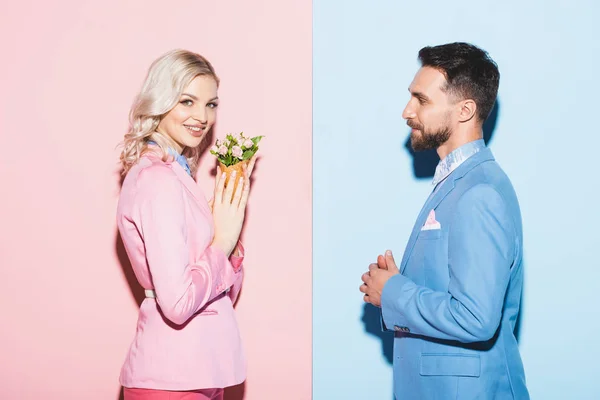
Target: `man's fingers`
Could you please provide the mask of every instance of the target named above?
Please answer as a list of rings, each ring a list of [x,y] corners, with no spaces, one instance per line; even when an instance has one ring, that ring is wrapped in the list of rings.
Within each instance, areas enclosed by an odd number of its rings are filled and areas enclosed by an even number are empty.
[[[361,279],[367,286],[371,282],[371,278],[369,274],[370,273],[364,273],[361,278]]]
[[[377,264],[379,268],[387,270],[388,269],[386,261],[383,255],[378,255],[377,260]]]
[[[380,272],[380,270],[377,264],[370,264],[369,267],[369,272],[367,273],[370,277],[374,277],[378,275]]]
[[[393,270],[398,271],[398,267],[397,267],[391,251],[389,250],[387,250],[385,256],[385,261],[387,265],[389,270]]]

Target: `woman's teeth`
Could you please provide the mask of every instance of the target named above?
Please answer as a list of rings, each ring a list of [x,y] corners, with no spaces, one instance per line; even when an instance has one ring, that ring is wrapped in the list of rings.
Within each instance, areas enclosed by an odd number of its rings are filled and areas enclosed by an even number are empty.
[[[198,132],[202,130],[202,128],[193,126],[190,126],[184,125],[186,128],[195,132]]]

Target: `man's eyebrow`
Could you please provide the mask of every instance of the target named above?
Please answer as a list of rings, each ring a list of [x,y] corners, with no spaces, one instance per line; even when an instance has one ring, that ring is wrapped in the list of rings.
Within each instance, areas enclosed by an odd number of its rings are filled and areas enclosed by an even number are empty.
[[[418,91],[411,90],[410,88],[408,89],[412,96],[413,96],[421,100],[429,100],[429,98],[424,94]]]

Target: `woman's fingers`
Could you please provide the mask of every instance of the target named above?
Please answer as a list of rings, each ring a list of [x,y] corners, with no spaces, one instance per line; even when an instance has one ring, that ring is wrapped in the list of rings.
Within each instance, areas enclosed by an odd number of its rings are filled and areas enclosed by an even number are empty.
[[[242,204],[242,200],[243,194],[246,189],[246,186],[250,183],[248,171],[248,167],[245,163],[242,167],[243,176],[240,180],[237,187],[235,195],[234,203],[238,208],[240,207],[244,208],[245,204],[246,203]]]
[[[251,176],[252,172],[253,171],[256,160],[256,155],[257,154],[253,155],[248,164],[248,177]]]
[[[242,177],[239,178],[237,185],[235,183],[237,171],[232,171],[230,175],[227,187],[225,187],[226,174],[225,172],[218,174],[216,178],[214,200],[214,204],[231,204],[238,208],[245,208],[249,196],[250,186],[250,175],[255,163],[256,156],[253,156],[248,164],[244,164],[242,167]],[[236,187],[234,193],[234,186]]]
[[[214,203],[218,204],[222,203],[222,201],[223,189],[226,178],[226,173],[224,172],[221,174],[217,174],[217,180],[215,184]]]
[[[245,169],[245,178],[244,182],[245,182],[242,193],[241,192],[241,197],[239,205],[240,208],[245,208],[248,200],[250,189],[250,182],[249,175]]]
[[[231,174],[229,180],[227,187],[225,189],[225,200],[228,205],[232,202],[233,194],[233,189],[235,185],[236,175],[237,175],[237,171],[233,170]]]
[[[237,207],[241,204],[240,203],[242,196],[243,189],[242,189],[245,182],[245,178],[244,177],[240,177],[240,178],[237,185],[232,202],[233,205]]]

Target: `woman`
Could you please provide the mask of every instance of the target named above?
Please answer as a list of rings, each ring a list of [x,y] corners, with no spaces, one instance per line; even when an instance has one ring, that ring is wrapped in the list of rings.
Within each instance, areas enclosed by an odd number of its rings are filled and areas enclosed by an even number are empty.
[[[120,379],[125,399],[222,399],[224,388],[245,381],[245,360],[233,307],[242,283],[244,249],[239,240],[249,193],[249,179],[254,163],[250,162],[234,193],[232,184],[224,188],[225,176],[218,174],[212,204],[208,203],[193,177],[197,168],[200,144],[215,122],[218,103],[217,92],[219,81],[211,64],[200,55],[177,49],[166,54],[153,63],[130,113],[131,129],[125,136],[121,160],[125,175],[117,211],[118,228],[137,279],[145,290],[146,298],[141,304],[135,337],[121,371]]]

